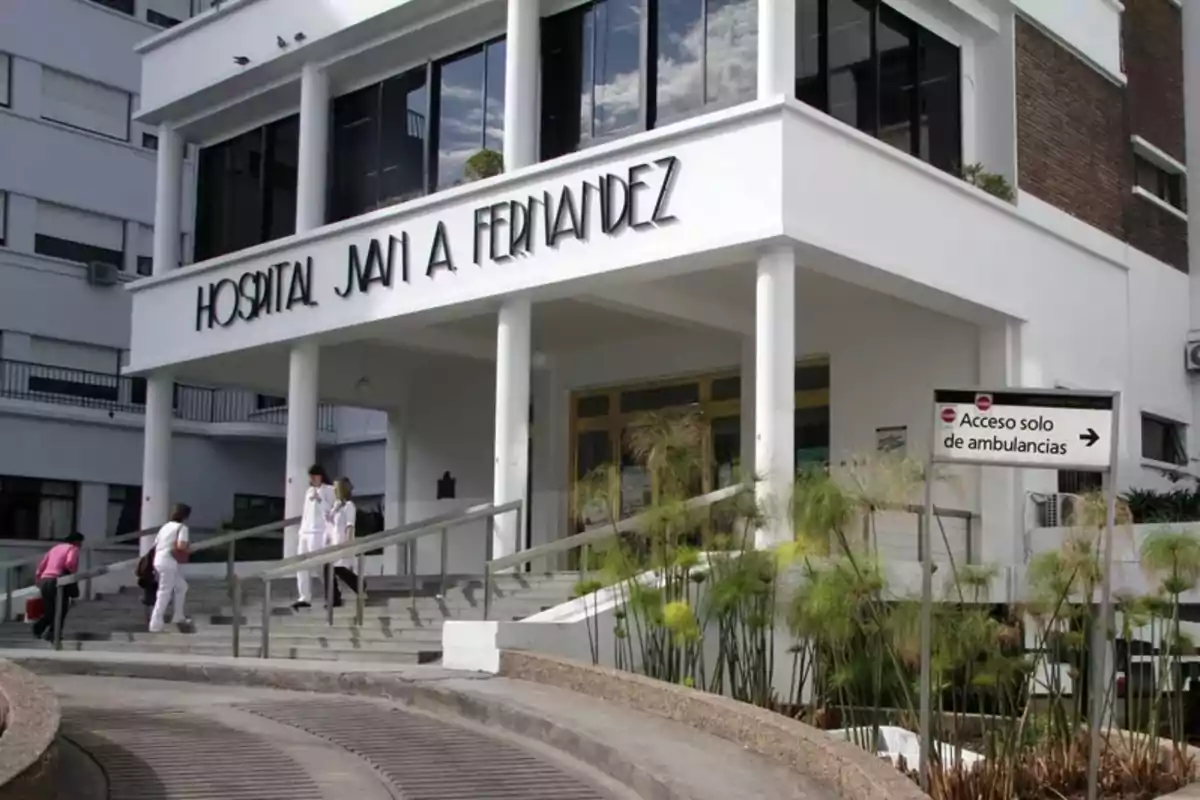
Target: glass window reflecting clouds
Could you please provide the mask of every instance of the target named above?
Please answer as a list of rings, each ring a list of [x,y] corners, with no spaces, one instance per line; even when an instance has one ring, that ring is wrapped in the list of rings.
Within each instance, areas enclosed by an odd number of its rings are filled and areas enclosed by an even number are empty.
[[[439,90],[437,188],[445,188],[488,175],[479,173],[479,160],[470,160],[483,150],[498,154],[503,152],[504,77],[506,48],[503,40],[454,57],[439,65]]]
[[[715,105],[726,105],[754,98],[756,88],[757,0],[596,0],[543,20],[542,156],[547,159],[574,151],[592,142],[674,122]]]
[[[437,62],[425,64],[371,86],[339,97],[333,103],[333,151],[329,220],[345,219],[502,171],[505,80],[505,45],[503,39],[476,46]]]

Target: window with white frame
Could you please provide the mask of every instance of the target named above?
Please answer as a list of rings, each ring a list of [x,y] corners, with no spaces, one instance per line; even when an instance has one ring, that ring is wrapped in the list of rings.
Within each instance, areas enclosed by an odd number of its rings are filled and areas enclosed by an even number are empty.
[[[124,264],[124,222],[116,218],[45,202],[38,202],[35,232],[35,252],[47,256],[87,264],[93,262],[109,263],[119,268]]]
[[[0,52],[0,106],[7,107],[11,105],[11,56]]]
[[[47,68],[42,69],[42,94],[41,117],[45,119],[124,141],[129,140],[131,109],[131,95],[127,92],[102,85],[79,77]]]
[[[1188,462],[1186,442],[1186,425],[1152,414],[1142,413],[1141,417],[1142,449],[1142,457],[1156,462],[1178,466],[1186,466]]]
[[[7,192],[0,191],[0,246],[6,245],[7,225],[7,216],[8,196]]]
[[[1165,204],[1177,212],[1186,213],[1186,167],[1180,162],[1141,137],[1133,136],[1133,143],[1135,172],[1134,177],[1134,192],[1144,197]]]

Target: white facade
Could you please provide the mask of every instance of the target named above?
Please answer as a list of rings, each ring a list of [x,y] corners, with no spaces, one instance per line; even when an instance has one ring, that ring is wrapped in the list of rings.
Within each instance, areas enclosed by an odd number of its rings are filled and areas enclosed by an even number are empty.
[[[1161,485],[1170,466],[1142,458],[1142,415],[1191,424],[1194,391],[1179,357],[1191,327],[1189,277],[1020,190],[1010,205],[791,96],[799,65],[796,0],[725,4],[748,13],[728,22],[752,33],[723,61],[699,62],[700,79],[664,55],[658,59],[657,106],[694,78],[707,88],[731,75],[755,90],[671,124],[607,137],[544,161],[546,96],[537,21],[581,4],[559,0],[344,0],[338,4],[289,0],[227,0],[221,7],[143,42],[140,122],[202,148],[299,112],[295,232],[179,269],[159,258],[152,277],[132,284],[131,372],[202,384],[231,384],[289,398],[286,482],[297,487],[317,452],[312,420],[317,401],[377,411],[346,412],[333,464],[366,494],[383,494],[391,521],[413,520],[465,501],[528,499],[534,543],[571,533],[570,482],[575,470],[578,391],[717,372],[740,375],[740,461],[766,477],[763,492],[776,503],[790,485],[796,441],[792,364],[814,355],[828,359],[828,458],[835,464],[877,447],[881,429],[903,428],[909,454],[927,450],[933,389],[978,386],[1115,390],[1123,393],[1119,482],[1123,487]],[[339,187],[330,100],[500,36],[506,35],[502,148],[507,172],[334,220],[326,203]],[[1115,82],[1120,82],[1119,3],[1088,0],[1069,16],[1056,16],[1046,3],[887,0],[887,7],[955,48],[961,158],[1016,180],[1015,15],[1019,13]],[[935,501],[977,515],[966,549],[978,559],[1011,566],[1022,561],[1030,492],[1056,492],[1054,472],[965,468]],[[486,547],[481,530],[462,530],[451,545],[451,571],[479,571]],[[648,89],[636,69],[591,90],[612,108]],[[188,193],[175,164],[159,160],[159,191]],[[602,205],[625,202],[623,186],[637,185],[633,215],[605,216]],[[524,546],[520,532],[498,525],[497,553]],[[446,472],[456,480],[456,498],[439,500],[436,484]],[[901,541],[899,556],[915,557],[915,538]],[[194,217],[185,199],[179,223],[186,232]],[[153,253],[170,253],[176,242],[158,238]],[[168,436],[165,414],[151,436]],[[181,491],[173,469],[169,494]],[[787,534],[767,529],[765,542]]]

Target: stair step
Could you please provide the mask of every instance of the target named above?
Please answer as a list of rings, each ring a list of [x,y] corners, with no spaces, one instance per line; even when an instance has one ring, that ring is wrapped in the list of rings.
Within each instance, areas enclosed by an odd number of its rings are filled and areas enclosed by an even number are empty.
[[[272,658],[315,660],[352,660],[411,664],[432,662],[440,658],[440,648],[403,650],[365,649],[350,647],[293,646],[276,645],[273,639],[270,651]],[[118,649],[122,652],[192,655],[231,656],[231,642],[217,643],[170,641],[152,642],[111,642],[75,641],[63,640],[62,647],[63,651],[82,652],[104,652]],[[26,638],[21,640],[0,641],[0,647],[11,649],[53,649],[49,643]],[[239,656],[256,659],[262,653],[258,641],[242,641]]]

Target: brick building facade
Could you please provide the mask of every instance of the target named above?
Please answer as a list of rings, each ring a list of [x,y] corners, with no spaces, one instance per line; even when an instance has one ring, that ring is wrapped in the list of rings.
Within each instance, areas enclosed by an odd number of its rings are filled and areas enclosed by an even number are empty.
[[[1187,270],[1187,221],[1135,190],[1135,137],[1177,162],[1184,162],[1184,122],[1181,11],[1171,0],[1133,0],[1125,5],[1122,38],[1127,86],[1117,84],[1031,23],[1018,18],[1016,39],[1018,151],[1018,187],[1180,270]]]

